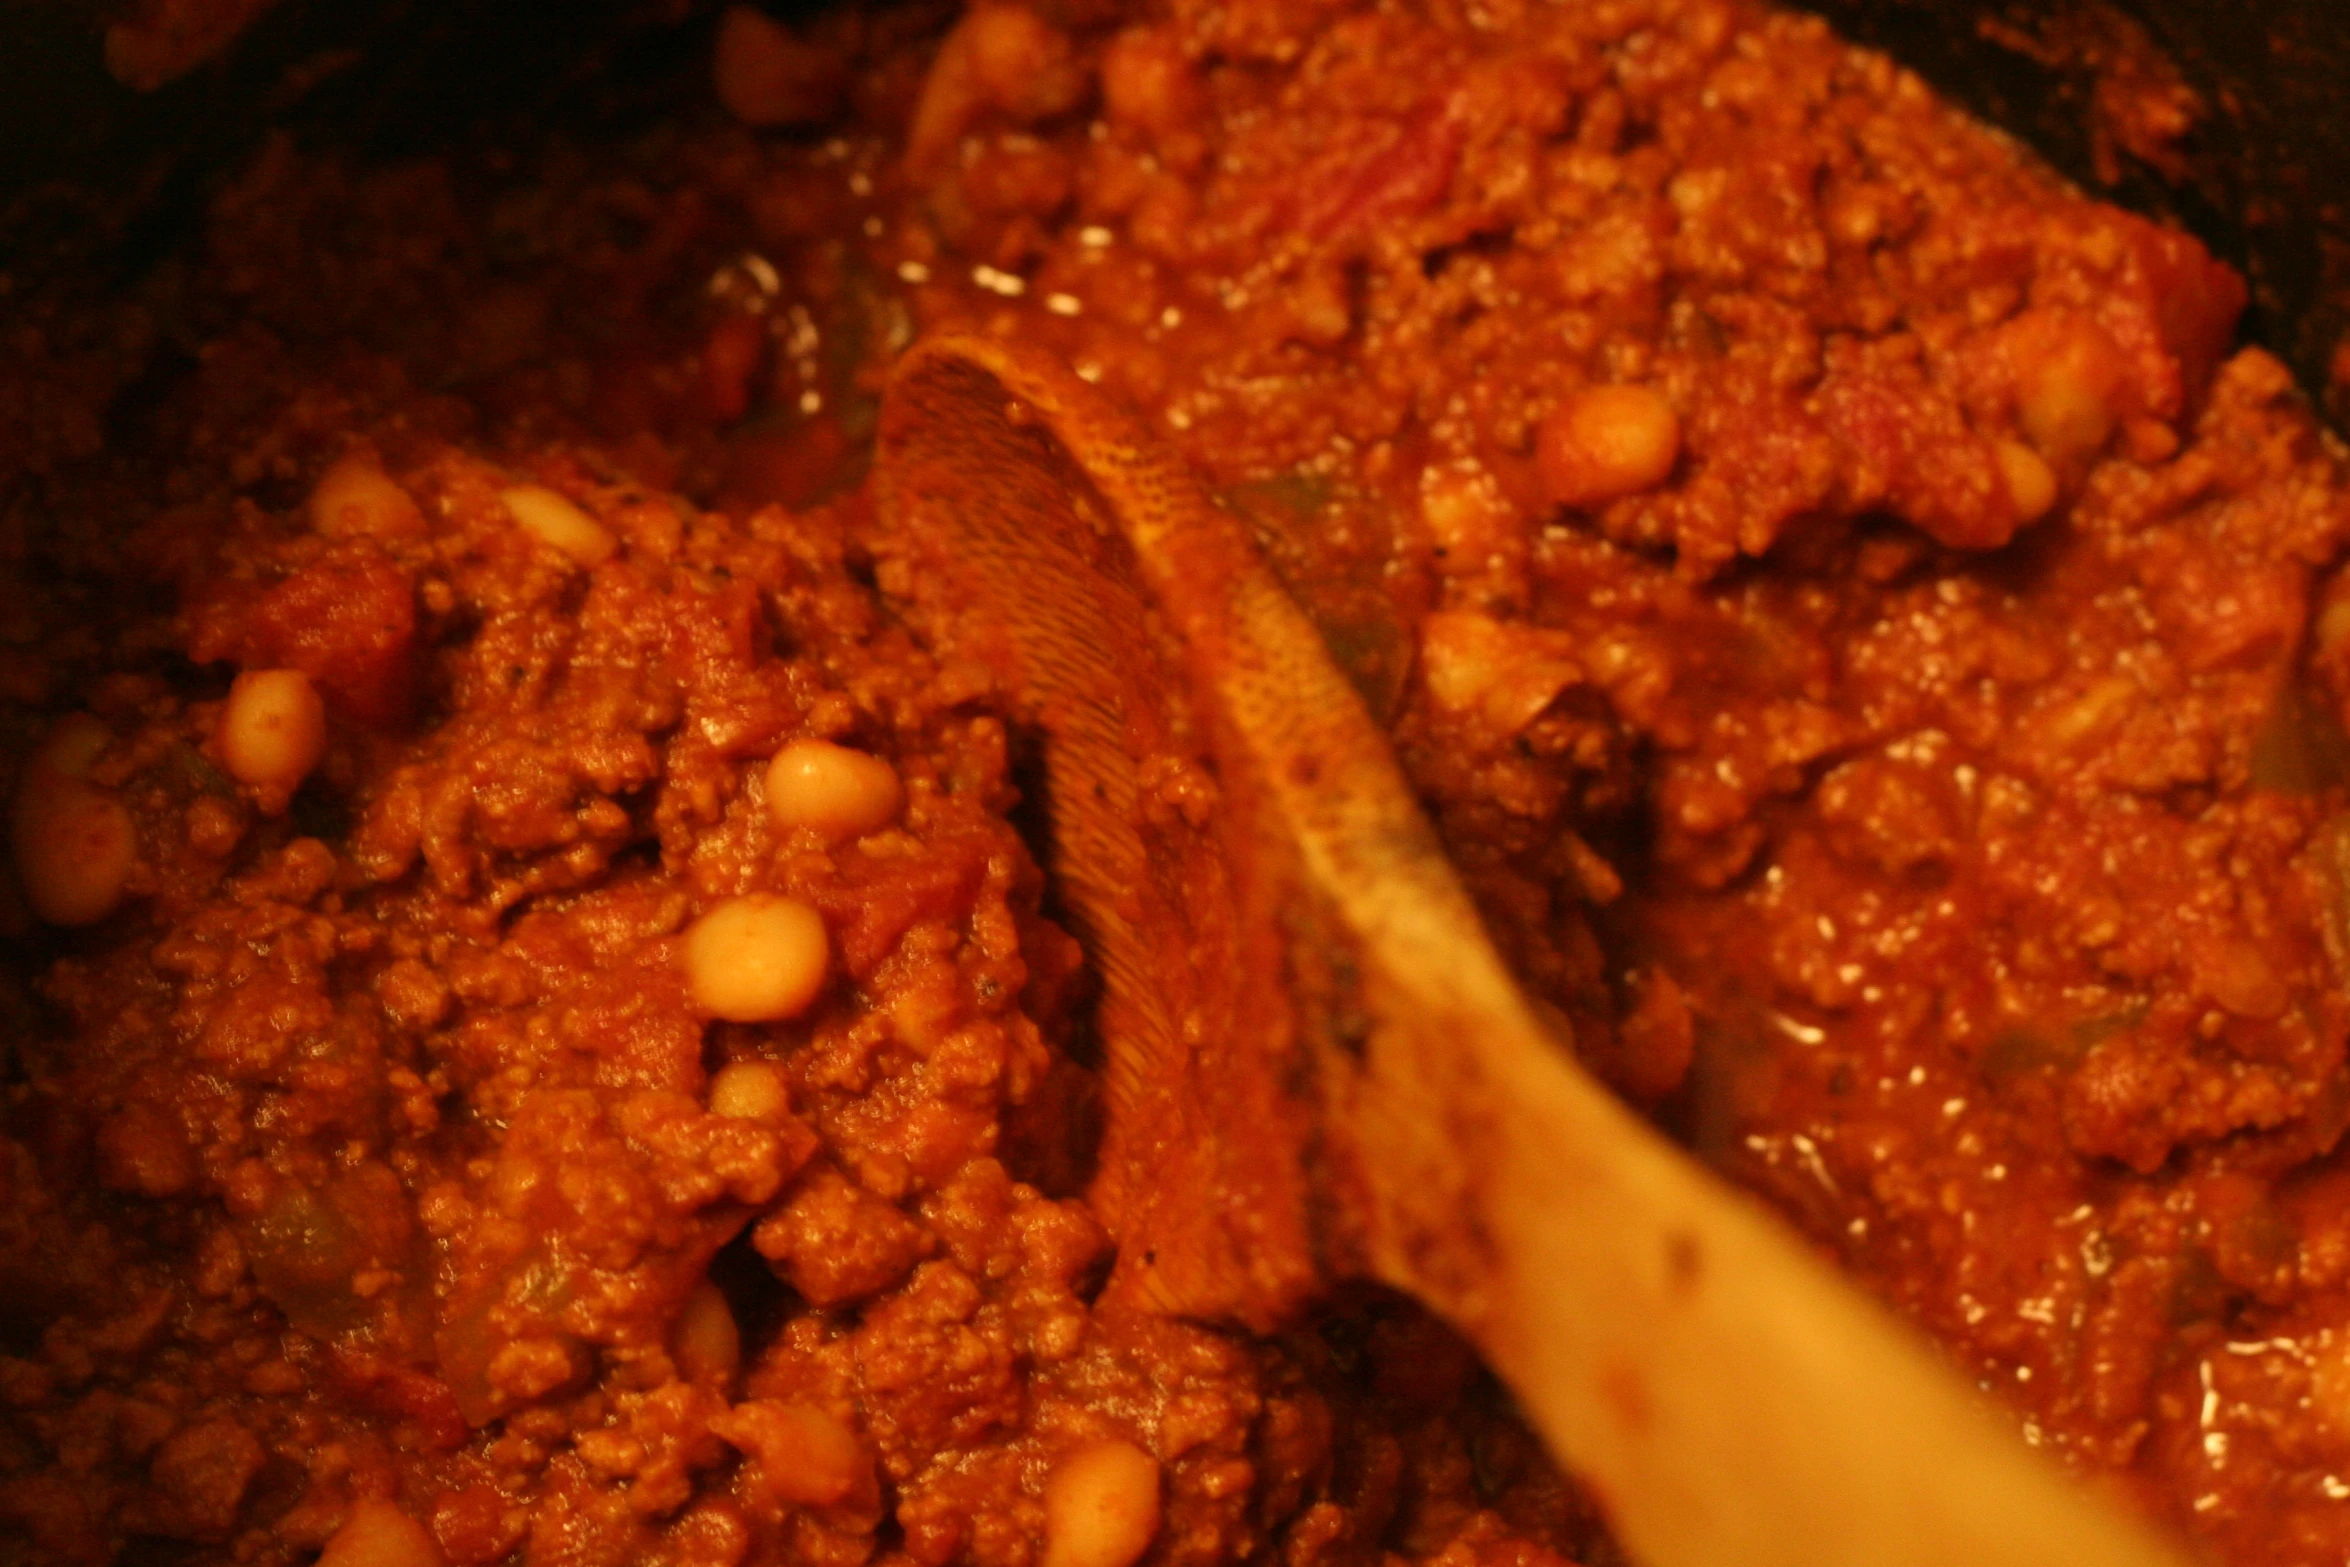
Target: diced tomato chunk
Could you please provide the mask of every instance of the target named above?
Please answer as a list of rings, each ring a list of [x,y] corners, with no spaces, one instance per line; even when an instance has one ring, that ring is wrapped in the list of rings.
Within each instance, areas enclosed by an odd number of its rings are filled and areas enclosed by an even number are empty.
[[[202,663],[228,659],[245,667],[294,667],[310,677],[340,716],[372,728],[397,728],[411,717],[417,693],[416,615],[413,586],[406,574],[370,546],[332,554],[240,601],[212,606],[210,613],[199,614],[190,654]]]

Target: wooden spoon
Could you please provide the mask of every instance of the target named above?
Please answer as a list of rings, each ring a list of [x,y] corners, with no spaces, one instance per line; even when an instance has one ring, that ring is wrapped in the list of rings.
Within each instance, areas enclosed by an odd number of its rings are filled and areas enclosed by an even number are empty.
[[[1474,1342],[1636,1556],[1656,1567],[2144,1567],[2183,1560],[2142,1525],[2090,1498],[2017,1441],[1929,1349],[1825,1267],[1750,1200],[1717,1182],[1590,1080],[1507,975],[1379,732],[1239,523],[1160,445],[1047,354],[974,337],[919,344],[898,367],[881,414],[879,504],[905,569],[888,578],[944,653],[992,668],[1042,749],[1048,873],[1098,974],[1109,1122],[1092,1195],[1121,1243],[1111,1296],[1262,1329],[1292,1316],[1328,1279],[1367,1274],[1414,1295]]]

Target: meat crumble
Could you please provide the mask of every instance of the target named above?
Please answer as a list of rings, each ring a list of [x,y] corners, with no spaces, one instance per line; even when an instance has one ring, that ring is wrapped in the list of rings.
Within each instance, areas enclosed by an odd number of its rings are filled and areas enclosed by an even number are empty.
[[[607,1564],[1608,1567],[1620,1552],[1467,1350],[1408,1302],[1352,1290],[1270,1337],[1096,1305],[1112,1244],[1084,1198],[1098,1107],[1083,961],[1022,838],[1021,742],[987,673],[935,655],[901,614],[909,566],[873,513],[865,457],[888,365],[918,334],[956,328],[1036,341],[1149,421],[1243,514],[1392,739],[1505,954],[1596,1072],[1946,1346],[2035,1442],[2238,1563],[2335,1562],[2350,1545],[2350,1078],[2345,1078],[2350,475],[2275,359],[2234,345],[2244,286],[2185,235],[2096,202],[1817,21],[1737,0],[1151,0],[721,15],[708,74],[661,125],[374,165],[281,136],[217,192],[199,236],[104,297],[70,278],[0,294],[0,702],[14,877],[0,888],[0,1563]]]

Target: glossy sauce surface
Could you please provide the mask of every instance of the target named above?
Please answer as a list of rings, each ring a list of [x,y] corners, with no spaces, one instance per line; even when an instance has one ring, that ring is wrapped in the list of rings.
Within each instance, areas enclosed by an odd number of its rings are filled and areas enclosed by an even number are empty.
[[[1391,6],[1249,3],[838,14],[800,31],[731,19],[714,81],[652,133],[371,170],[279,143],[218,197],[202,244],[103,301],[69,284],[15,296],[0,435],[11,634],[0,647],[17,827],[0,1290],[0,1513],[39,1561],[295,1559],[380,1545],[451,1563],[1028,1562],[1288,1561],[1609,1562],[1613,1548],[1455,1342],[1397,1303],[1349,1301],[1273,1340],[1093,1309],[1108,1243],[1082,1199],[1091,1112],[1077,960],[1014,828],[1016,747],[980,674],[930,657],[894,617],[904,564],[871,522],[862,461],[886,364],[918,332],[956,325],[1039,340],[1150,419],[1241,509],[1384,723],[1520,976],[1569,1017],[1590,1064],[1942,1340],[2045,1443],[2243,1562],[2333,1561],[2350,1545],[2350,1265],[2340,949],[2346,492],[2339,459],[2270,359],[2228,350],[2242,287],[2186,238],[2088,201],[1813,21],[1707,1]],[[238,672],[296,670],[325,705],[325,749],[292,781],[220,751]],[[774,757],[821,741],[887,764],[893,806],[807,819],[778,803]],[[704,991],[689,955],[697,919],[782,900],[819,918],[823,957],[797,937]],[[42,820],[131,822],[128,866],[53,884]]]

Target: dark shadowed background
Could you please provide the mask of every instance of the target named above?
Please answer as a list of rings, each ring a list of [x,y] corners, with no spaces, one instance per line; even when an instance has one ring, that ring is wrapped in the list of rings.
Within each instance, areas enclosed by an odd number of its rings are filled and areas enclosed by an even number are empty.
[[[519,123],[657,113],[703,53],[716,4],[700,0],[282,0],[220,57],[149,93],[120,86],[104,68],[104,7],[71,0],[0,0],[0,270],[66,263],[132,273],[191,217],[211,181],[275,124],[374,154],[420,152]],[[2338,424],[2350,424],[2350,352],[2335,366],[2350,316],[2350,19],[2345,0],[1813,0],[1812,7],[1856,39],[1885,49],[1985,118],[2018,134],[2084,187],[2187,225],[2253,281],[2247,335],[2284,356]]]

